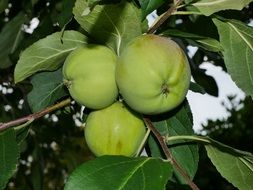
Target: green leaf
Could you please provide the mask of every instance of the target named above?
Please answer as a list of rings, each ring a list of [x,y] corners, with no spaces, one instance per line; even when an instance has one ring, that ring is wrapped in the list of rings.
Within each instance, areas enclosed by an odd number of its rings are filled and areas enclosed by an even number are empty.
[[[40,0],[31,0],[32,6],[33,6]]]
[[[169,36],[178,37],[184,39],[186,39],[191,45],[200,47],[206,50],[215,52],[219,52],[223,50],[222,46],[221,46],[220,42],[215,39],[208,37],[203,36],[191,33],[185,32],[179,30],[173,29],[169,29],[162,33],[162,35]]]
[[[142,14],[142,19],[145,19],[147,15],[154,11],[155,10],[159,7],[164,3],[168,1],[165,0],[139,0],[140,4],[141,4]]]
[[[103,190],[118,189],[131,190],[135,189],[152,190],[164,190],[168,179],[172,176],[172,168],[169,162],[165,162],[160,159],[150,158],[145,157],[131,158],[120,156],[102,156],[83,164],[76,169],[70,176],[68,180],[64,189],[67,190],[83,190],[85,186],[85,190]]]
[[[36,190],[43,190],[43,178],[44,180],[43,166],[40,162],[39,160],[37,161],[36,161],[32,164],[30,177],[31,183],[33,188],[31,189]]]
[[[129,41],[138,36],[142,34],[141,14],[139,10],[131,3],[123,1],[119,4],[109,5],[96,5],[91,11],[88,1],[84,0],[77,0],[74,7],[73,11],[75,18],[84,30],[86,30],[98,43],[105,44],[112,49],[119,55],[123,48]]]
[[[203,14],[207,16],[209,16],[214,13],[223,10],[232,9],[236,10],[240,10],[242,9],[251,2],[253,1],[253,0],[201,0],[197,2],[192,4],[194,6],[199,9],[199,11]]]
[[[167,116],[163,116],[169,119],[159,121],[155,121],[153,122],[154,126],[158,129],[161,134],[165,136],[190,135],[194,134],[192,127],[193,126],[192,121],[192,117],[190,109],[188,104],[185,103],[185,105],[180,107],[176,110],[175,111],[174,109],[175,113],[170,112]],[[192,179],[194,177],[198,167],[199,154],[198,153],[198,145],[194,144],[186,144],[187,141],[183,140],[179,140],[177,141],[169,142],[168,145],[172,155],[179,164],[187,173],[190,177]],[[180,183],[186,183],[185,180],[181,176],[176,170],[174,167],[176,177],[182,182]],[[153,151],[155,150],[157,155],[157,150],[153,149]],[[154,149],[154,145],[152,145],[153,147]]]
[[[17,168],[17,166],[19,155],[19,147],[16,141],[16,138],[14,129],[10,129],[0,133],[0,189],[4,189],[10,177],[13,175]]]
[[[33,112],[36,112],[41,110],[55,103],[55,101],[61,98],[67,94],[64,90],[63,79],[62,72],[61,68],[56,71],[52,72],[45,72],[34,75],[34,76],[31,81],[33,87],[32,91],[28,94],[28,101],[29,105]]]
[[[62,28],[66,25],[65,24],[69,22],[73,16],[72,14],[72,10],[74,6],[75,1],[63,0],[62,3],[62,9],[60,13],[57,17],[58,22],[60,27]]]
[[[193,82],[191,82],[190,85],[189,89],[194,92],[202,94],[205,94],[206,92],[204,88],[198,84]]]
[[[24,13],[21,12],[4,26],[0,34],[0,45],[1,43],[0,50],[0,60],[1,60],[0,64],[0,68],[6,68],[12,65],[12,63],[9,57],[10,54],[14,52],[14,51],[17,47],[18,43],[20,42],[23,37],[23,33],[21,29],[22,25],[24,22],[26,17],[25,17]]]
[[[198,0],[184,0],[185,3],[188,4],[189,4],[193,2]]]
[[[218,86],[215,79],[211,76],[206,74],[205,69],[195,68],[193,69],[192,70],[192,75],[196,83],[202,87],[205,91],[207,93],[213,96],[218,97],[218,95],[219,91]]]
[[[253,28],[248,26],[240,21],[232,20],[225,20],[225,21],[214,19],[213,20],[218,29],[220,37],[220,41],[225,51],[223,52],[225,64],[228,71],[232,78],[239,87],[247,94],[253,96],[253,58],[252,60],[253,54]]]
[[[21,145],[29,134],[29,128],[28,126],[35,120],[31,120],[27,122],[14,128],[15,129],[16,137],[16,141],[18,145],[23,146]]]
[[[15,68],[14,74],[15,84],[25,79],[30,76],[39,71],[51,71],[55,70],[60,67],[63,62],[69,53],[75,49],[80,46],[84,46],[86,44],[87,38],[82,34],[76,31],[64,31],[63,37],[61,32],[54,33],[36,42],[32,45],[27,48],[21,55],[19,60]]]
[[[205,145],[205,147],[207,151],[208,156],[211,160],[214,165],[221,175],[225,178],[236,187],[241,190],[252,190],[253,188],[253,155],[248,153],[244,153],[244,152],[233,149],[232,148],[212,140],[212,144],[209,144]]]
[[[223,50],[222,47],[218,41],[214,39],[210,38],[201,38],[203,39],[190,40],[189,38],[189,43],[193,45],[193,46],[197,46],[209,51],[215,52],[219,52]]]
[[[8,4],[9,0],[1,0],[0,3],[0,13],[2,13],[6,8]]]

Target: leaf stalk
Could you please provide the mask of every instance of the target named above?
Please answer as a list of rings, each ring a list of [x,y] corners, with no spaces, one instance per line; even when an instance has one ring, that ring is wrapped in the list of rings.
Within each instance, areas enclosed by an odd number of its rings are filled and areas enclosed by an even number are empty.
[[[155,128],[150,119],[146,118],[144,118],[144,121],[147,126],[152,132],[155,136],[159,143],[168,161],[172,162],[171,163],[181,175],[186,181],[191,188],[193,190],[200,190],[196,184],[191,180],[189,176],[184,170],[177,162],[173,157],[167,145],[167,141],[168,137],[167,138],[161,135],[159,131]]]

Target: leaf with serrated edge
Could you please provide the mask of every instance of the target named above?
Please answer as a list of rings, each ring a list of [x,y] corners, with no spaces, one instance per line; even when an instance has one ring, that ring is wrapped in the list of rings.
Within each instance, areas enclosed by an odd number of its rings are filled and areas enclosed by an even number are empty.
[[[19,147],[16,141],[16,137],[14,129],[9,129],[0,134],[0,189],[4,189],[5,186],[9,179],[14,173],[16,171],[18,162],[19,154]]]
[[[214,22],[218,29],[221,45],[223,46],[224,52],[223,52],[225,64],[227,68],[228,72],[231,76],[233,80],[247,95],[251,95],[253,98],[253,58],[252,60],[253,54],[253,28],[248,26],[240,21],[232,20],[223,20],[213,19]]]
[[[185,102],[184,106],[182,105],[178,109],[174,110],[176,112],[174,113],[172,112],[165,116],[163,116],[169,119],[165,120],[159,121],[157,122],[153,122],[154,126],[158,129],[161,134],[165,136],[168,135],[168,136],[187,135],[193,135],[192,122],[191,114],[190,109],[188,103]],[[169,142],[168,145],[172,155],[179,164],[187,173],[193,180],[193,176],[194,177],[198,167],[199,156],[198,153],[198,145],[196,144],[185,144],[186,141],[182,140],[177,141]],[[182,183],[186,183],[186,182],[177,171],[175,168],[175,173],[177,177],[181,182]],[[159,153],[159,152],[155,146],[151,144],[152,150],[150,151],[154,151],[155,154]],[[153,156],[153,152],[152,153]]]
[[[231,147],[222,146],[222,144],[218,144],[218,146],[214,146],[211,144],[207,144],[209,145],[205,145],[205,147],[207,151],[208,156],[211,160],[214,165],[221,175],[225,178],[236,187],[241,190],[252,190],[253,188],[253,164],[252,159],[253,161],[253,156],[243,154],[238,151],[234,151]]]
[[[240,10],[242,9],[251,2],[253,1],[253,0],[201,0],[197,2],[192,4],[194,6],[199,9],[199,11],[203,14],[207,16],[209,16],[214,13],[223,10],[232,9],[236,10]]]
[[[112,49],[119,55],[125,45],[134,38],[142,34],[141,21],[141,14],[140,10],[136,8],[133,4],[123,0],[120,4],[106,5],[96,5],[91,11],[87,0],[76,0],[75,6],[73,10],[74,16],[83,29],[87,31],[95,40],[102,44],[105,44]]]
[[[172,36],[182,38],[188,40],[191,45],[197,46],[209,51],[218,52],[222,51],[223,49],[220,43],[220,42],[215,39],[208,37],[203,36],[195,34],[182,31],[174,29],[168,29],[162,33],[162,35],[167,36]]]
[[[33,86],[33,87],[32,91],[28,94],[28,102],[33,112],[36,112],[41,110],[55,103],[55,101],[61,98],[67,94],[64,90],[62,71],[61,69],[56,70],[58,71],[52,72],[45,72],[37,74],[32,78],[31,82]]]
[[[83,190],[85,186],[85,190],[104,190],[117,189],[132,190],[136,189],[151,190],[163,190],[168,180],[172,175],[172,168],[169,162],[162,161],[161,159],[144,157],[132,158],[120,156],[102,156],[83,164],[77,168],[70,176],[65,186],[64,190]]]
[[[55,70],[60,67],[63,62],[69,53],[78,47],[83,46],[87,43],[87,38],[82,34],[76,31],[64,31],[63,36],[61,32],[57,32],[50,35],[36,42],[30,46],[22,53],[14,71],[14,75],[15,83],[17,83],[23,80],[37,72],[42,71],[51,71]]]

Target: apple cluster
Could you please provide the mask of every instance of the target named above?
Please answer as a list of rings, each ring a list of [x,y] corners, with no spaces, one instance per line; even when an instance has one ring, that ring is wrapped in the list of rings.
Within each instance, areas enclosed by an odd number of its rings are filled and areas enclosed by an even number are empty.
[[[145,125],[141,118],[141,114],[145,114],[150,115],[164,113],[178,106],[184,99],[189,87],[191,74],[189,64],[186,56],[177,43],[167,38],[152,34],[140,36],[131,41],[124,49],[119,57],[109,48],[105,46],[92,44],[78,48],[71,53],[64,62],[63,71],[64,82],[67,87],[72,98],[80,104],[93,110],[89,115],[86,122],[85,131],[85,138],[88,145],[91,150],[96,156],[107,155],[117,155],[134,156],[138,151],[145,136]],[[122,98],[121,102],[117,100],[119,93]]]

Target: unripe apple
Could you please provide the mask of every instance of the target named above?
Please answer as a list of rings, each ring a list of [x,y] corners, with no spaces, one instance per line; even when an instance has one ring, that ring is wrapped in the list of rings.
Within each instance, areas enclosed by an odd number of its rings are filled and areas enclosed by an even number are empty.
[[[116,70],[116,81],[120,92],[125,102],[133,109],[141,113],[148,114],[159,114],[171,110],[180,104],[184,99],[189,87],[191,74],[189,64],[186,55],[177,43],[167,38],[156,35],[144,35],[138,37],[129,43],[120,56],[117,63]]]
[[[85,130],[85,137],[87,144],[90,149],[96,156],[109,155],[118,155],[131,156],[135,155],[145,135],[146,130],[144,123],[138,114],[130,111],[123,103],[117,102],[104,109],[94,111],[89,114],[86,121]]]
[[[118,90],[116,84],[115,77],[115,73],[116,61],[117,57],[115,53],[107,47],[100,45],[89,45],[86,47],[82,47],[75,50],[67,57],[64,63],[63,68],[63,73],[64,81],[68,88],[71,96],[76,101],[80,104],[88,107],[92,109],[99,109],[104,108],[108,106],[113,103],[116,99],[118,94]]]

